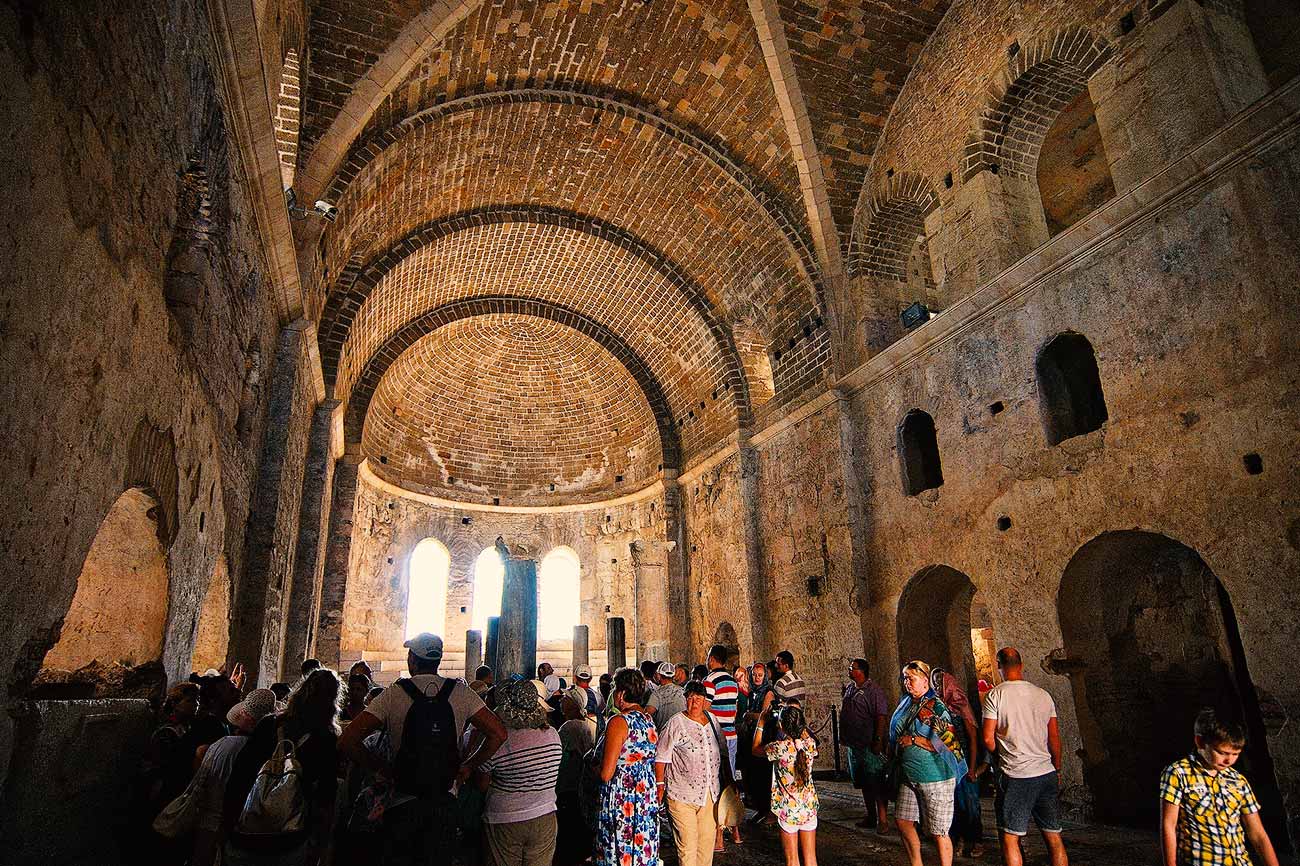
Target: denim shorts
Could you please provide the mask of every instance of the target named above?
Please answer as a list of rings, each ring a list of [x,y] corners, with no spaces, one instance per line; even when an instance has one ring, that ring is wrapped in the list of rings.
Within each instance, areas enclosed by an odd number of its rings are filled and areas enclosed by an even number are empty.
[[[1018,836],[1026,835],[1031,817],[1041,832],[1061,833],[1058,804],[1058,773],[1052,772],[1037,777],[1025,778],[1003,777],[998,789],[996,803],[999,827],[1003,832]]]

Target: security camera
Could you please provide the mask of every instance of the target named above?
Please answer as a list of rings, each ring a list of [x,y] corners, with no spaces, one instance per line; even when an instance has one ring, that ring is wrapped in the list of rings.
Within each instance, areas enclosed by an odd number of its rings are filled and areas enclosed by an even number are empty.
[[[317,200],[314,207],[316,212],[326,220],[332,222],[336,220],[338,213],[337,207],[325,200]]]
[[[284,193],[287,207],[290,212],[293,212],[296,208],[297,203],[296,194],[292,187],[284,187]]]

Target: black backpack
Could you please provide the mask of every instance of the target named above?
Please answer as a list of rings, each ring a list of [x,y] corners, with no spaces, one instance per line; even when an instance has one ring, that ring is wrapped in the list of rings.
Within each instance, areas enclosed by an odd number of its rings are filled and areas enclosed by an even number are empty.
[[[395,786],[398,792],[419,797],[428,797],[449,792],[460,766],[459,733],[456,729],[454,713],[449,698],[458,681],[449,678],[434,697],[427,696],[407,677],[396,681],[413,700],[405,718],[400,746],[395,759]]]

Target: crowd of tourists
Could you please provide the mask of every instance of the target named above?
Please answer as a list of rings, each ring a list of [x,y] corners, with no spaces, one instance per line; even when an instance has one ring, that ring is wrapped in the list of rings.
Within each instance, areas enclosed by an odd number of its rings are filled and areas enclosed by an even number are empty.
[[[300,681],[245,692],[243,671],[207,671],[169,689],[141,778],[140,848],[150,862],[200,866],[461,863],[472,866],[659,866],[661,827],[670,831],[680,866],[708,866],[755,825],[778,828],[786,866],[815,866],[819,802],[812,772],[820,747],[806,713],[807,689],[788,650],[744,668],[725,646],[713,646],[702,665],[650,661],[593,679],[589,666],[575,666],[571,685],[544,662],[531,680],[515,675],[498,682],[491,667],[479,666],[472,682],[440,675],[444,642],[427,632],[406,641],[408,676],[379,689],[365,661],[353,665],[345,681],[315,660],[304,662]],[[959,679],[918,659],[901,668],[901,698],[891,710],[865,659],[850,662],[839,727],[851,775],[867,810],[859,826],[887,835],[896,829],[912,866],[923,864],[922,836],[932,839],[940,865],[951,864],[956,848],[974,858],[984,854],[979,785],[985,772],[996,776],[996,810],[1003,863],[1021,866],[1020,840],[1035,823],[1056,866],[1068,863],[1057,806],[1062,747],[1050,694],[1026,681],[1018,651],[1008,647],[997,654],[1001,682],[984,693],[978,722]],[[1160,783],[1165,866],[1248,863],[1247,838],[1264,866],[1277,864],[1249,784],[1232,767],[1246,739],[1240,728],[1206,711],[1196,722],[1194,753],[1169,767]]]

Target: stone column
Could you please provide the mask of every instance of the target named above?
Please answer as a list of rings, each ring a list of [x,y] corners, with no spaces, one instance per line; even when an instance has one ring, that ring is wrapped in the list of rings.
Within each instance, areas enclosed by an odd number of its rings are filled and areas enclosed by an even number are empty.
[[[612,674],[620,668],[626,666],[626,645],[625,622],[622,617],[609,617],[606,622],[607,624],[606,635],[608,672]]]
[[[537,624],[537,591],[536,562],[532,560],[510,558],[505,561],[505,573],[497,649],[497,658],[501,669],[497,677],[502,680],[517,672],[527,679],[534,678],[536,671]]]
[[[589,627],[585,625],[576,625],[573,630],[572,655],[572,667],[576,681],[576,671],[579,665],[589,665]]]
[[[471,629],[466,631],[465,654],[465,679],[472,681],[474,671],[482,664],[483,642],[483,634],[478,630]]]
[[[744,521],[743,530],[746,558],[746,582],[745,593],[748,609],[750,647],[741,649],[765,657],[768,650],[767,643],[768,614],[767,595],[764,584],[762,538],[759,516],[760,500],[758,487],[759,453],[745,442],[740,449],[739,454],[741,473],[741,497]],[[743,618],[744,610],[738,610],[737,614]]]
[[[484,664],[490,667],[497,681],[500,681],[500,677],[498,653],[500,628],[500,617],[488,617],[487,622]]]
[[[664,485],[664,507],[665,533],[672,546],[667,553],[666,603],[669,608],[667,637],[669,658],[674,661],[684,661],[692,657],[691,644],[693,605],[690,604],[689,573],[686,557],[686,518],[681,503],[681,491],[674,471],[665,470]]]
[[[293,583],[284,628],[284,649],[280,677],[281,681],[290,681],[298,674],[302,660],[315,654],[315,641],[319,616],[330,511],[330,498],[334,469],[331,448],[332,420],[338,401],[329,400],[318,405],[313,418],[302,488],[302,499]]]
[[[1140,38],[1121,43],[1117,55],[1096,73],[1088,84],[1116,192],[1122,194],[1180,156],[1223,125],[1231,117],[1266,93],[1269,86],[1246,23],[1240,16],[1193,0],[1178,0],[1143,28]]]
[[[351,454],[339,459],[335,464],[326,543],[315,651],[316,656],[326,665],[337,666],[341,655],[341,630],[350,561],[350,553],[353,531],[353,518],[358,485],[359,455]]]
[[[246,530],[243,563],[231,602],[232,626],[228,657],[243,664],[250,684],[265,687],[279,677],[286,601],[291,595],[304,467],[312,407],[309,379],[308,336],[311,325],[297,321],[281,330],[276,350],[256,481]]]

